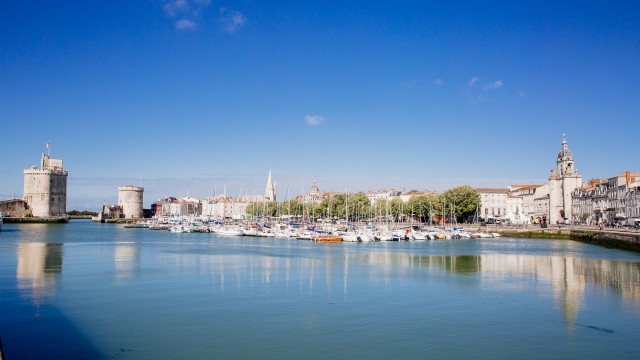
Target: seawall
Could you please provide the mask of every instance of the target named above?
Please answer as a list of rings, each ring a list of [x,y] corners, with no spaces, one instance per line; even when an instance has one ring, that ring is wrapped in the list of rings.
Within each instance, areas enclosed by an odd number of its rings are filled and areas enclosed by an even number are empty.
[[[610,248],[622,249],[631,251],[640,252],[640,233],[627,231],[603,230],[564,229],[528,230],[522,230],[502,229],[497,231],[502,235],[510,237],[527,238],[559,239],[564,240],[573,240],[605,247]]]
[[[25,224],[33,223],[68,223],[69,219],[68,217],[53,217],[49,218],[27,217],[3,217],[3,223],[27,223]]]

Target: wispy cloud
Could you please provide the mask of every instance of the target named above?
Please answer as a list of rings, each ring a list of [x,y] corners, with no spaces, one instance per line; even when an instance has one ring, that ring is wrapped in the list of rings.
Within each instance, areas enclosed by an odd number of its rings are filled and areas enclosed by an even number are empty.
[[[467,90],[469,91],[473,88],[474,88],[476,84],[480,79],[479,77],[472,77],[468,83],[467,86]]]
[[[181,19],[176,22],[176,29],[181,30],[189,30],[194,29],[196,28],[196,24],[193,20],[187,19]]]
[[[219,11],[221,17],[220,22],[222,25],[222,30],[228,33],[234,33],[238,31],[241,27],[245,25],[248,20],[245,15],[238,11],[230,9],[224,8],[220,8]]]
[[[518,90],[516,93],[517,96],[520,97],[524,97],[526,96],[526,92],[522,90]]]
[[[439,87],[444,85],[444,80],[440,78],[439,78],[433,81],[434,86],[435,85]]]
[[[483,88],[484,91],[487,91],[500,88],[503,86],[503,82],[500,80],[499,80],[494,81],[494,82],[486,84]]]
[[[172,0],[168,1],[165,1],[163,5],[163,10],[168,17],[176,19],[175,22],[175,26],[177,30],[192,30],[196,28],[202,11],[211,5],[211,0]]]
[[[326,122],[326,120],[324,117],[317,115],[306,115],[305,118],[305,122],[310,126],[317,126],[322,124]]]
[[[406,79],[403,83],[404,86],[408,88],[413,88],[420,84],[420,80],[415,78],[407,80]]]

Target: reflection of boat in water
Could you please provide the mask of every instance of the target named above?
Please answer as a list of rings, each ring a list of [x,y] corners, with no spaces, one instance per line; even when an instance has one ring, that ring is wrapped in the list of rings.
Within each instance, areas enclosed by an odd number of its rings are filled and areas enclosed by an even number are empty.
[[[316,242],[342,242],[343,240],[344,239],[340,236],[327,234],[320,234],[322,235],[317,235],[312,237],[312,240]]]
[[[242,229],[226,228],[222,228],[215,231],[216,235],[226,236],[244,236],[244,232]]]

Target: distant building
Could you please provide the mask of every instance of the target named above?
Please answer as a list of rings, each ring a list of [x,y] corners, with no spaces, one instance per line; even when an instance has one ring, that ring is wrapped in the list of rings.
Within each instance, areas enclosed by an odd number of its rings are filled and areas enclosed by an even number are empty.
[[[370,191],[366,193],[367,198],[369,199],[372,206],[375,205],[376,201],[379,200],[391,201],[393,198],[398,197],[402,194],[401,190],[391,189],[393,190],[384,190]]]
[[[50,158],[49,155],[43,153],[41,158],[40,169],[35,166],[28,169],[24,170],[24,200],[31,210],[33,217],[47,217],[62,216],[66,215],[67,178],[69,173],[63,169],[63,160]]]
[[[167,197],[159,200],[151,206],[161,210],[161,213],[155,215],[170,216],[177,216],[202,215],[202,203],[199,199],[188,196],[187,197],[181,198]]]
[[[202,202],[202,215],[218,219],[229,218],[239,220],[245,219],[247,208],[250,204],[255,203],[255,204],[263,202],[261,197],[257,197],[259,201],[256,202],[254,197],[244,197],[237,199],[221,195],[214,197],[210,197]]]
[[[319,188],[316,181],[314,180],[310,189],[310,192],[296,197],[300,202],[301,201],[306,204],[312,204],[310,203],[319,204],[329,195],[325,193],[320,192]]]

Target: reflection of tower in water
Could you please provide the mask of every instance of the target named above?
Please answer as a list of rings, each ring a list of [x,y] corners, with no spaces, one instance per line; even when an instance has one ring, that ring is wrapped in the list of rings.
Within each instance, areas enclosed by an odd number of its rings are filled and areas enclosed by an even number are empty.
[[[55,294],[55,284],[57,279],[57,275],[62,272],[62,261],[63,257],[62,244],[56,243],[24,243],[19,245],[17,254],[18,262],[16,274],[19,288],[23,296],[31,298],[34,302],[38,303],[49,298],[53,298]]]
[[[139,268],[139,252],[138,247],[132,244],[116,244],[114,253],[116,277],[118,279],[123,279],[128,278],[136,274]]]
[[[586,283],[585,277],[580,273],[580,269],[577,269],[573,258],[569,257],[554,257],[550,258],[551,272],[551,278],[554,297],[560,306],[567,325],[569,329],[573,329],[577,315],[583,300]]]

